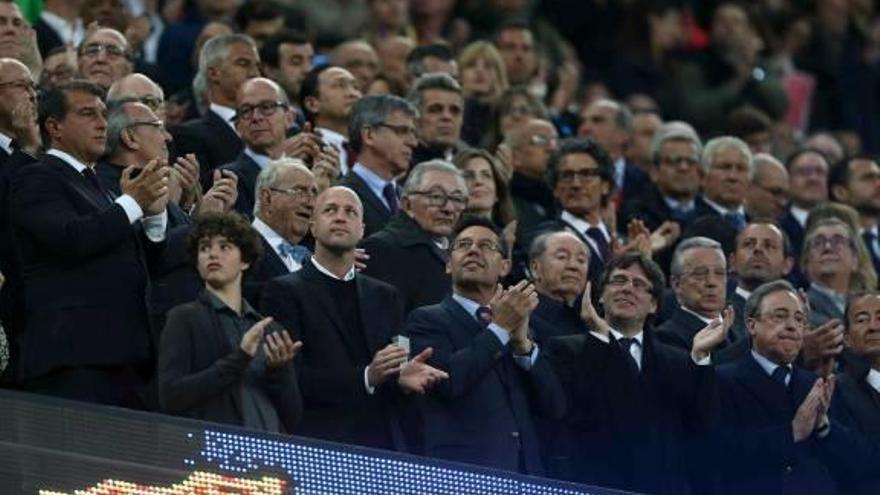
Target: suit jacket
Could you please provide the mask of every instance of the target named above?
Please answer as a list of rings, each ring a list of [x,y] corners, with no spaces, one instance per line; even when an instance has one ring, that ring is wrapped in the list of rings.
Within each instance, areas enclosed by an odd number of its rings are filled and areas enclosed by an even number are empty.
[[[202,293],[192,302],[175,307],[169,312],[166,329],[163,333],[159,352],[158,373],[160,406],[166,412],[216,422],[242,426],[244,421],[241,391],[242,381],[252,359],[238,347],[232,347],[219,322],[206,294]],[[303,406],[293,364],[265,372],[264,390],[275,408],[286,433],[299,433],[296,427],[302,415]],[[284,330],[276,322],[267,327],[267,332]]]
[[[238,193],[234,209],[247,218],[252,219],[254,215],[253,213],[256,200],[255,195],[255,188],[258,176],[261,170],[260,166],[249,156],[242,151],[234,161],[220,166],[221,169],[234,172],[238,178]]]
[[[643,333],[642,366],[638,376],[630,368],[631,357],[613,339],[607,344],[591,334],[562,337],[550,340],[546,347],[548,357],[565,390],[568,407],[562,427],[563,434],[555,438],[550,454],[555,463],[555,476],[572,481],[653,494],[685,494],[699,491],[704,481],[700,476],[703,466],[700,460],[706,446],[699,442],[713,417],[716,394],[713,370],[708,366],[696,366],[688,355],[655,339],[650,330]]]
[[[870,367],[865,363],[858,363],[862,366],[855,366],[854,362],[852,366],[847,368],[845,372],[838,374],[836,404],[837,408],[834,412],[840,419],[843,424],[856,434],[863,436],[867,440],[875,444],[880,444],[880,394],[867,381],[867,375]],[[880,493],[880,480],[871,481],[855,479],[841,479],[843,486],[843,492],[855,495],[871,495]]]
[[[146,296],[148,276],[144,249],[155,245],[144,238],[139,224],[131,225],[121,205],[109,201],[90,186],[86,178],[61,159],[47,155],[37,164],[21,168],[12,176],[11,197],[11,219],[22,258],[27,317],[22,351],[25,377],[37,377],[57,368],[75,366],[128,365],[149,362],[152,353]]]
[[[541,344],[551,338],[567,335],[585,334],[588,330],[579,315],[580,303],[579,297],[572,306],[550,298],[542,294],[538,293],[538,305],[531,315],[530,323],[533,333],[533,338],[537,343]]]
[[[809,316],[809,321],[811,325],[816,326],[820,325],[832,319],[836,319],[843,320],[843,313],[829,296],[811,286],[807,291],[807,296],[811,310]]]
[[[193,152],[200,163],[200,175],[203,189],[208,190],[213,182],[213,170],[223,165],[234,161],[243,150],[243,143],[235,131],[215,112],[208,110],[204,116],[169,129],[174,139],[174,145],[177,157]],[[243,192],[242,184],[239,184],[239,195]]]
[[[390,380],[378,387],[372,396],[365,388],[364,371],[377,351],[389,344],[393,335],[397,334],[402,322],[400,304],[395,288],[359,273],[355,278],[362,334],[362,339],[352,335],[340,316],[337,303],[324,291],[315,289],[324,275],[309,260],[301,270],[272,280],[263,289],[261,308],[265,314],[272,316],[297,339],[303,341],[303,347],[295,361],[304,403],[304,415],[298,434],[328,440],[371,447],[403,450],[404,444],[396,415],[397,403],[400,398],[395,380]]]
[[[273,279],[290,273],[287,266],[265,239],[262,235],[260,238],[263,248],[263,256],[253,267],[246,272],[243,284],[243,292],[244,298],[254,306],[259,305],[262,298],[262,291],[266,283]]]
[[[678,306],[670,318],[655,329],[657,339],[669,345],[677,347],[689,353],[692,347],[694,336],[701,330],[706,327],[706,323],[698,317]],[[727,342],[720,344],[712,354],[712,363],[716,365],[734,360],[748,352],[750,348],[750,341],[746,339],[731,340],[732,335],[729,333]]]
[[[337,185],[351,188],[358,196],[363,204],[364,234],[364,239],[382,230],[392,217],[390,210],[387,208],[381,199],[377,197],[364,180],[354,172],[351,171],[339,181]]]
[[[564,401],[561,389],[541,350],[532,368],[527,371],[515,364],[510,348],[503,345],[492,331],[484,328],[451,297],[447,296],[441,303],[416,309],[408,316],[405,333],[411,338],[413,354],[418,353],[429,346],[434,350],[429,364],[447,372],[449,379],[436,385],[424,398],[423,409],[426,455],[434,457],[538,475],[544,473],[537,436],[533,422],[535,414],[557,419],[564,411]]]
[[[618,219],[618,232],[625,233],[627,226],[632,219],[640,219],[650,231],[654,231],[667,221],[676,221],[683,232],[697,216],[696,206],[688,215],[678,218],[674,215],[658,189],[652,184],[648,184],[643,187],[638,196],[623,202]],[[655,253],[653,257],[668,275],[668,270],[674,250],[677,245],[677,242],[663,251]]]
[[[518,222],[517,229],[517,237],[524,233],[532,232],[542,223],[556,216],[555,200],[552,193],[543,181],[530,178],[515,172],[510,182],[510,190],[512,201],[514,205]]]
[[[586,233],[578,230],[573,225],[559,217],[556,219],[544,222],[537,226],[533,231],[522,236],[518,236],[517,241],[518,246],[515,250],[514,257],[514,263],[524,268],[528,264],[527,255],[532,242],[535,238],[544,233],[567,230],[575,234],[587,247],[590,253],[588,269],[588,277],[593,287],[599,287],[604,269],[605,261],[587,238]]]
[[[438,303],[450,292],[451,280],[445,270],[446,260],[446,253],[436,246],[431,236],[421,229],[416,222],[405,213],[401,212],[388,223],[384,229],[364,240],[362,246],[370,256],[363,273],[391,284],[398,290],[403,304],[405,314],[420,306]]]
[[[788,237],[791,245],[794,259],[799,260],[804,247],[805,230],[793,215],[789,207],[779,220],[778,224]],[[791,282],[798,288],[806,288],[810,285],[802,271],[799,263],[795,263],[788,277]]]
[[[647,187],[651,182],[649,176],[643,170],[633,163],[628,160],[624,160],[625,163],[624,168],[623,187],[621,192],[623,204],[641,197]]]
[[[58,33],[46,21],[40,18],[33,25],[33,29],[36,31],[38,48],[43,59],[46,58],[51,50],[57,47],[63,46],[64,42]]]

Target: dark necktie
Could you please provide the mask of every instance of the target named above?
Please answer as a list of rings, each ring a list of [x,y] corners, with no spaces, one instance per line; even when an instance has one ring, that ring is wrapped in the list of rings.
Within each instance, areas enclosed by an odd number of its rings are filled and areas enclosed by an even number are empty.
[[[346,165],[349,171],[352,169],[357,162],[357,154],[354,150],[349,141],[342,141],[342,147],[346,153]]]
[[[880,253],[877,248],[876,241],[877,243],[877,236],[874,232],[870,230],[866,230],[862,235],[863,240],[867,249],[868,249],[870,255],[876,266],[876,265],[880,264]]]
[[[607,260],[609,256],[609,245],[601,229],[597,227],[589,227],[586,231],[586,235],[595,242],[599,255],[602,260]]]
[[[627,358],[627,362],[629,366],[635,374],[639,374],[639,369],[638,364],[635,359],[631,353],[631,349],[633,345],[638,345],[637,339],[633,338],[622,337],[622,338],[617,339],[617,342],[625,354]]]
[[[493,317],[491,308],[487,306],[481,306],[474,312],[477,320],[483,328],[487,328],[492,322]]]
[[[94,191],[111,203],[113,202],[113,198],[105,188],[101,185],[100,181],[97,176],[93,169],[86,167],[82,172],[82,174],[85,178]]]
[[[773,371],[771,375],[772,378],[784,387],[787,388],[786,379],[790,373],[790,369],[786,366],[777,366]]]
[[[741,231],[746,227],[746,222],[744,214],[740,212],[729,212],[724,215],[725,219],[729,222],[736,228],[737,232]]]
[[[383,198],[385,199],[388,205],[389,210],[392,215],[396,215],[399,209],[398,200],[396,189],[396,186],[394,182],[390,182],[385,185],[382,191]]]

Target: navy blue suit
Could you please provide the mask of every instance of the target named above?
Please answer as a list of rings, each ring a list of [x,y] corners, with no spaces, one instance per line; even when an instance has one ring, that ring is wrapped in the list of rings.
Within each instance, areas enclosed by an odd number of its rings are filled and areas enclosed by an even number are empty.
[[[238,178],[238,193],[234,209],[247,218],[252,219],[255,202],[255,188],[258,176],[261,170],[260,166],[249,156],[242,151],[235,160],[220,167],[222,169],[234,172]]]
[[[260,240],[263,247],[263,255],[261,259],[249,269],[244,278],[243,285],[243,295],[245,299],[254,306],[259,305],[262,298],[262,290],[266,283],[273,279],[290,273],[286,265],[265,239],[264,237],[260,236]]]
[[[404,331],[411,339],[412,351],[414,355],[429,347],[434,350],[429,364],[450,374],[449,379],[438,384],[425,396],[423,406],[425,441],[425,452],[428,456],[538,475],[544,474],[533,416],[537,414],[553,418],[561,416],[564,409],[564,397],[555,376],[540,351],[536,361],[528,372],[515,363],[510,348],[503,345],[492,331],[484,328],[451,297],[447,296],[441,303],[416,309],[408,317]]]
[[[200,179],[204,190],[209,189],[213,182],[213,170],[236,159],[243,149],[243,143],[235,131],[215,112],[208,110],[204,116],[174,127],[168,128],[174,139],[174,146],[177,157],[192,152],[200,163]],[[242,191],[242,184],[238,184],[239,195]]]

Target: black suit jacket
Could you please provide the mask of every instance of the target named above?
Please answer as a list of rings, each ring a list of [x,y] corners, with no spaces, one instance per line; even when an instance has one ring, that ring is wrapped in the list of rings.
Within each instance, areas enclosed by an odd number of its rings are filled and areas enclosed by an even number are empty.
[[[301,270],[272,280],[264,286],[261,306],[264,313],[273,317],[296,338],[303,342],[303,347],[296,359],[297,371],[304,402],[304,416],[298,434],[334,441],[371,447],[402,450],[405,446],[396,415],[399,397],[397,385],[393,379],[378,387],[373,395],[367,393],[364,381],[364,370],[376,352],[388,345],[401,326],[402,316],[397,292],[389,285],[361,274],[355,276],[363,339],[354,338],[347,330],[347,322],[341,321],[337,303],[323,291],[315,289],[322,275],[309,260]]]
[[[581,301],[579,297],[572,306],[550,298],[545,295],[538,293],[539,304],[530,316],[530,324],[533,334],[533,338],[537,343],[542,343],[551,338],[567,335],[585,334],[588,329],[581,319],[579,313]]]
[[[405,333],[411,338],[413,355],[428,347],[434,349],[429,364],[447,372],[450,378],[438,384],[426,395],[423,406],[426,455],[451,460],[540,475],[544,473],[533,417],[539,415],[555,418],[561,417],[565,406],[562,391],[541,350],[532,368],[527,371],[515,364],[510,348],[503,345],[492,331],[484,328],[449,295],[439,304],[418,308],[408,316]]]
[[[706,327],[706,323],[695,315],[686,311],[679,306],[669,319],[655,329],[657,339],[669,345],[677,347],[689,353],[692,347],[694,336],[701,330]],[[732,335],[728,334],[728,341],[721,344],[712,353],[712,363],[717,365],[726,362],[732,361],[747,353],[750,348],[750,341],[746,339],[730,340]]]
[[[256,200],[255,195],[255,188],[258,176],[261,170],[260,166],[249,156],[242,151],[234,161],[224,164],[219,168],[234,172],[238,178],[238,193],[234,209],[247,218],[252,219],[254,215],[253,211]]]
[[[290,273],[286,265],[262,235],[260,239],[263,249],[263,257],[247,271],[243,283],[243,295],[246,300],[256,307],[262,301],[262,290],[266,283],[273,279]]]
[[[364,240],[362,246],[370,256],[363,273],[384,281],[394,286],[400,294],[405,314],[417,307],[437,303],[450,293],[451,280],[445,270],[446,254],[435,245],[430,235],[424,231],[405,212],[401,212],[388,223],[384,229]]]
[[[363,204],[364,239],[382,230],[392,217],[390,210],[386,207],[382,200],[376,196],[365,181],[353,171],[349,171],[349,173],[340,180],[337,185],[348,187],[354,191],[358,196]]]
[[[716,397],[713,369],[708,366],[697,367],[684,352],[657,341],[649,330],[643,333],[642,370],[637,376],[630,367],[631,358],[613,339],[607,344],[591,334],[567,336],[549,340],[546,346],[547,356],[565,390],[568,407],[560,435],[555,438],[549,457],[554,462],[553,475],[567,480],[651,494],[673,494],[702,493],[701,454],[706,450],[700,439],[711,422]]]
[[[175,307],[169,313],[161,341],[158,366],[159,399],[162,410],[169,413],[204,420],[243,426],[243,411],[241,395],[242,380],[252,358],[239,348],[231,346],[205,293],[192,302]],[[286,433],[299,433],[297,427],[303,408],[293,364],[267,371],[265,377],[264,390],[275,408]],[[283,329],[276,323],[272,323],[265,331],[278,331]]]
[[[41,18],[39,18],[33,27],[37,35],[38,48],[43,59],[47,57],[50,51],[55,48],[63,45],[64,43],[59,34],[47,23]]]
[[[840,421],[854,433],[863,437],[868,441],[875,444],[880,444],[880,394],[867,382],[868,364],[860,362],[849,362],[846,371],[838,375],[837,385],[836,408],[833,412],[839,417]],[[869,481],[857,479],[841,479],[843,486],[842,492],[855,495],[872,495],[880,493],[880,480]]]
[[[208,190],[213,182],[213,170],[223,165],[234,161],[243,150],[243,143],[234,130],[215,112],[208,110],[204,116],[169,129],[174,139],[174,148],[178,157],[193,152],[200,163],[200,176],[203,189]],[[239,194],[242,194],[242,184],[239,184]]]
[[[789,207],[779,220],[778,224],[788,237],[791,244],[794,259],[799,260],[804,247],[805,230],[791,212]],[[795,263],[788,277],[788,278],[796,287],[805,289],[810,285],[800,267],[800,263]]]
[[[74,168],[58,158],[46,155],[39,163],[19,169],[12,178],[11,197],[11,218],[22,258],[27,317],[22,351],[25,377],[37,377],[60,367],[139,364],[149,361],[152,353],[146,296],[148,279],[144,248],[154,245],[142,237],[140,224],[131,225],[122,207],[96,192]]]
[[[642,196],[646,189],[651,183],[648,175],[636,165],[628,160],[625,160],[624,170],[623,187],[621,192],[622,196],[622,200],[624,204],[628,202],[633,201]]]

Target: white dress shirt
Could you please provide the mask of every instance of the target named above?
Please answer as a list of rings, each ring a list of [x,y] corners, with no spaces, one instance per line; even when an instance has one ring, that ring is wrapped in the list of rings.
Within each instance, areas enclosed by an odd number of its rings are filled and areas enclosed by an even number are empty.
[[[339,154],[340,170],[341,174],[345,175],[349,172],[348,165],[348,154],[343,143],[347,141],[347,137],[333,130],[327,128],[319,127],[315,129],[320,133],[323,142],[328,145],[333,147]]]
[[[213,112],[220,117],[223,121],[229,125],[232,130],[238,134],[238,132],[233,121],[237,111],[233,108],[228,107],[214,103],[211,103],[209,109]]]
[[[467,313],[477,320],[476,312],[481,305],[477,302],[455,293],[451,296]],[[516,355],[513,356],[517,365],[528,371],[533,366],[538,354],[538,345],[533,343],[532,350],[530,354],[522,356]],[[486,327],[498,338],[502,345],[506,346],[510,340],[509,332],[493,322]]]
[[[300,270],[303,266],[288,254],[282,254],[280,247],[282,243],[289,242],[276,232],[258,217],[256,217],[251,224],[254,228],[266,241],[272,248],[285,265],[290,273]]]
[[[868,373],[866,380],[869,385],[877,392],[880,393],[880,371],[872,368]]]
[[[779,365],[773,362],[759,353],[752,349],[751,354],[752,356],[760,366],[767,374],[767,375],[772,377],[772,374]],[[791,364],[785,365],[789,369],[789,373],[786,375],[785,382],[786,387],[790,384],[792,372],[793,370]]]
[[[0,131],[0,146],[6,153],[11,155],[13,151],[11,146],[13,139]]]
[[[609,245],[610,247],[611,236],[605,224],[601,220],[598,224],[594,225],[574,215],[567,211],[563,211],[560,217],[561,220],[567,223],[579,233],[581,237],[585,239],[590,246],[593,252],[597,253],[601,252],[595,242],[590,236],[586,235],[587,229],[594,227],[598,228]]]
[[[44,10],[39,17],[58,34],[62,42],[66,45],[77,47],[81,44],[85,37],[85,29],[83,23],[82,18],[78,18],[72,23],[50,11]]]

